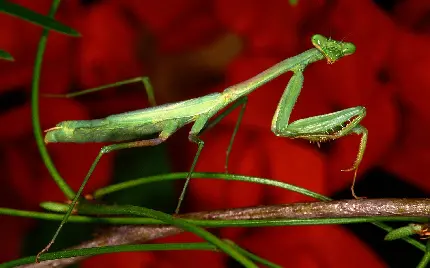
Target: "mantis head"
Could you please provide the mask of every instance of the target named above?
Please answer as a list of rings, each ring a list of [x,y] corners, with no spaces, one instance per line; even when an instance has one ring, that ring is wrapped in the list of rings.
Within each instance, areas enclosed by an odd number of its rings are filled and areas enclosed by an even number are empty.
[[[347,56],[352,54],[357,50],[354,44],[347,42],[338,41],[330,39],[318,34],[312,36],[312,42],[315,47],[326,57],[328,63],[332,64],[333,63],[342,57]]]

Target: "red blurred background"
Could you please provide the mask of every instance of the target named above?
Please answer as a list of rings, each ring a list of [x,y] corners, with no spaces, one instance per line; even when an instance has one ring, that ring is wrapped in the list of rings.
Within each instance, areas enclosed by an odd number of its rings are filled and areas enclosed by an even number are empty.
[[[132,0],[90,1],[63,1],[55,18],[78,30],[83,37],[74,38],[51,32],[42,69],[41,93],[67,93],[143,75],[151,78],[158,104],[177,101],[218,91],[251,77],[280,61],[311,48],[310,37],[317,33],[356,44],[358,52],[331,65],[321,62],[306,68],[304,88],[292,115],[294,120],[360,105],[367,107],[367,115],[362,123],[369,131],[368,145],[358,173],[357,195],[371,197],[426,197],[430,189],[426,166],[430,163],[430,146],[427,142],[430,129],[430,81],[427,77],[430,60],[430,4],[425,0],[393,1],[347,1],[333,0],[301,1],[294,7],[285,0],[252,0],[245,2],[220,0],[206,1],[195,0],[143,1]],[[339,171],[352,165],[358,148],[359,137],[352,135],[321,146],[274,136],[270,130],[271,119],[291,74],[287,74],[252,93],[231,154],[228,172],[270,178],[291,183],[336,198],[351,198],[349,189],[353,174]],[[3,14],[0,18],[0,47],[14,55],[15,62],[0,61],[0,153],[2,174],[0,200],[2,207],[37,210],[41,201],[66,201],[43,165],[32,134],[30,103],[30,84],[37,43],[41,33],[41,28]],[[256,228],[227,228],[216,232],[222,237],[229,238],[251,251],[283,266],[297,267],[404,267],[419,261],[421,252],[402,242],[383,242],[384,233],[371,225]],[[154,174],[188,170],[197,147],[187,141],[188,125],[162,145],[152,148],[141,148],[104,156],[85,190],[88,194],[109,183]],[[100,118],[110,114],[149,107],[143,85],[137,84],[72,99],[40,98],[42,128],[46,129],[63,120]],[[280,189],[253,184],[218,180],[191,180],[183,212],[304,201],[312,199]],[[237,267],[235,263],[220,253],[197,252],[114,253],[95,257],[82,263],[82,267],[104,266],[109,267]],[[1,216],[1,234],[8,246],[0,251],[0,262],[37,253],[49,240],[58,224]],[[97,144],[50,144],[48,148],[60,173],[76,190],[101,146]],[[238,111],[201,137],[206,143],[197,167],[201,172],[224,172],[225,152],[238,115]],[[171,212],[176,203],[181,182],[147,185],[113,196],[109,200],[117,203],[143,205]],[[96,226],[69,224],[56,245],[58,249],[88,239]],[[48,11],[51,1],[14,1],[45,15]],[[193,235],[183,234],[162,241],[198,241]]]

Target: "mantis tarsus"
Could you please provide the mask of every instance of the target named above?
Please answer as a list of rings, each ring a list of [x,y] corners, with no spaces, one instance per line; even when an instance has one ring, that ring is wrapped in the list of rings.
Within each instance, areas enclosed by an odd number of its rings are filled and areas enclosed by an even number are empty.
[[[355,46],[351,43],[338,41],[319,35],[314,35],[311,40],[314,47],[296,56],[284,60],[261,73],[241,83],[226,88],[223,92],[211,94],[197,98],[109,116],[103,119],[67,121],[63,121],[46,131],[45,143],[64,142],[84,143],[89,142],[125,142],[104,146],[100,151],[93,163],[54,236],[50,243],[41,253],[47,251],[54,242],[56,237],[70,215],[99,160],[104,154],[114,151],[127,148],[157,145],[167,140],[172,134],[185,125],[194,122],[189,133],[189,140],[197,144],[198,148],[179,199],[176,211],[178,213],[188,184],[204,144],[199,135],[205,128],[213,126],[221,120],[228,112],[241,105],[242,109],[239,118],[243,115],[248,95],[260,86],[289,71],[294,72],[279,103],[273,119],[271,128],[275,135],[284,137],[304,139],[319,142],[336,139],[349,134],[354,133],[362,135],[358,154],[353,166],[348,171],[357,170],[363,156],[367,139],[367,130],[359,124],[365,115],[365,107],[355,107],[328,114],[311,117],[295,121],[289,124],[289,117],[300,93],[304,79],[303,72],[307,65],[320,60],[326,59],[330,64],[345,56],[355,53]],[[227,153],[227,160],[240,121],[238,119]],[[234,104],[221,114],[209,124],[209,119],[233,102]],[[160,134],[156,138],[140,140],[143,136],[150,134]],[[352,192],[355,197],[352,185]]]

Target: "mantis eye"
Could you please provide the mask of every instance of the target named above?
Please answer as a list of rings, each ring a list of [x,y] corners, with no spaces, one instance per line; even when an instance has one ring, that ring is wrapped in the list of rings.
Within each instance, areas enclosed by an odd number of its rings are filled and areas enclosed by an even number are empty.
[[[321,47],[322,46],[327,42],[327,38],[319,34],[315,34],[317,35],[313,35],[311,40],[313,45],[317,47]]]
[[[347,56],[353,54],[356,50],[356,46],[354,44],[350,43],[344,43],[342,47],[342,51],[345,56]]]

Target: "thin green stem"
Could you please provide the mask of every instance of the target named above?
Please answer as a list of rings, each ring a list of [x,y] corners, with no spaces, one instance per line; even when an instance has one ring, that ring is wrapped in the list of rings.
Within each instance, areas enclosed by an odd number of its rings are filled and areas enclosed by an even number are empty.
[[[304,195],[309,196],[322,201],[328,201],[333,200],[328,197],[322,195],[294,185],[274,180],[263,178],[248,176],[232,174],[220,173],[202,173],[196,172],[192,174],[191,178],[210,179],[221,179],[237,181],[242,181],[261,184],[270,185],[300,193]],[[141,178],[120,183],[101,188],[96,191],[93,196],[97,199],[111,193],[123,190],[140,185],[148,183],[170,180],[184,179],[189,173],[184,172],[175,173],[163,174]]]
[[[430,240],[428,240],[427,243],[425,254],[423,256],[420,262],[417,267],[418,268],[426,268],[430,262]]]
[[[71,188],[61,176],[55,167],[47,151],[47,149],[44,143],[42,133],[40,122],[39,109],[39,86],[40,82],[41,68],[43,60],[43,56],[45,51],[49,30],[44,29],[41,36],[38,46],[34,67],[32,83],[32,92],[31,96],[32,112],[32,119],[33,129],[37,145],[42,158],[49,172],[53,178],[55,182],[65,195],[68,199],[72,199],[75,195],[74,191]],[[54,0],[49,13],[49,17],[53,18],[56,11],[59,5],[60,0]]]
[[[166,224],[158,220],[150,218],[134,217],[94,217],[77,215],[73,215],[69,217],[69,222],[80,223],[96,223],[126,225],[134,225],[139,224],[143,225],[156,224]],[[0,208],[0,215],[4,215],[29,218],[44,220],[53,221],[61,221],[65,215],[53,213],[40,212],[20,210],[7,208]]]
[[[254,254],[246,250],[245,250],[232,241],[228,240],[225,240],[225,242],[229,243],[241,253],[244,255],[257,262],[267,266],[268,267],[276,268],[280,268],[282,267],[278,265],[269,261]]]
[[[153,218],[178,227],[185,230],[193,233],[216,246],[230,256],[240,263],[245,267],[257,267],[254,263],[242,254],[236,250],[236,248],[227,243],[226,243],[211,233],[186,221],[185,219],[175,218],[168,214],[158,211],[147,208],[140,207],[127,205],[128,206],[124,206],[112,208],[112,211],[116,210],[117,213],[144,216]]]
[[[41,255],[39,259],[40,261],[53,260],[58,259],[75,257],[82,256],[93,256],[110,253],[128,252],[145,251],[153,251],[176,250],[204,250],[217,251],[217,248],[212,244],[202,242],[204,243],[182,243],[160,244],[127,245],[109,246],[90,248],[78,249],[64,250],[56,252],[48,253]],[[14,267],[20,265],[34,263],[35,256],[30,256],[15,260],[5,263],[1,264],[0,267],[4,268],[9,267]]]
[[[334,218],[304,219],[269,219],[247,220],[210,220],[188,219],[185,216],[183,219],[192,224],[204,227],[250,227],[273,226],[307,225],[344,224],[366,223],[370,222],[373,223],[377,221],[415,222],[426,222],[428,218],[418,217],[366,217],[344,218]],[[165,222],[151,218],[133,217],[95,217],[78,215],[72,215],[69,219],[70,222],[79,223],[101,223],[117,225],[160,225],[167,224]],[[63,216],[62,214],[28,211],[6,208],[0,208],[0,215],[5,215],[30,218],[53,221],[58,221],[62,220]],[[109,214],[117,214],[120,212],[116,209],[112,210],[112,206],[106,206],[104,213]],[[86,211],[80,209],[79,212],[85,214]],[[68,205],[64,205],[64,209],[68,208]],[[123,206],[116,206],[116,208],[121,207]],[[122,210],[119,214],[123,214]],[[100,208],[98,211],[101,212]]]
[[[54,260],[58,259],[75,257],[94,256],[103,254],[125,252],[150,251],[184,250],[196,250],[219,251],[218,247],[206,242],[202,242],[198,243],[177,243],[155,244],[122,245],[98,247],[94,248],[74,249],[66,250],[44,254],[44,255],[40,257],[40,261]],[[243,254],[256,261],[269,267],[276,268],[280,267],[280,266],[253,254],[239,247],[230,241],[225,240],[226,243],[230,244]],[[33,263],[36,256],[30,256],[5,263],[0,265],[1,268],[13,267],[21,265]]]

